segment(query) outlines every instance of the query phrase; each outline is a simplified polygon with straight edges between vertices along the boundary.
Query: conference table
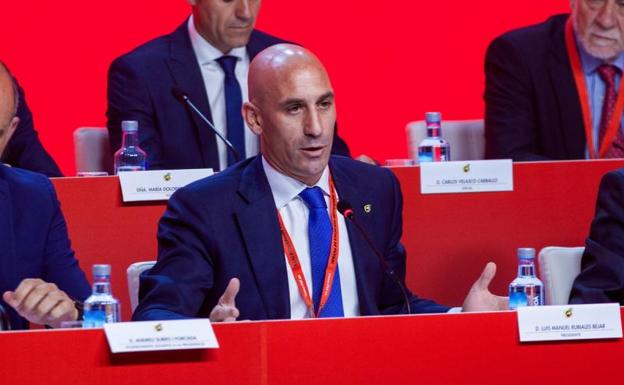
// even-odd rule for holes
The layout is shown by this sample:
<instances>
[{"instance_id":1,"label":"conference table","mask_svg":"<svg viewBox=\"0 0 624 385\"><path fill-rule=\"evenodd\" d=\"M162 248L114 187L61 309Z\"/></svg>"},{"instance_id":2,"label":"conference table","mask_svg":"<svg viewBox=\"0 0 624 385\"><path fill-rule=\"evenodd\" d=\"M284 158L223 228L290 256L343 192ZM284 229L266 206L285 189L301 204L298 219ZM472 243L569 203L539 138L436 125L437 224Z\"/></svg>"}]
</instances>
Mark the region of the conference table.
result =
<instances>
[{"instance_id":1,"label":"conference table","mask_svg":"<svg viewBox=\"0 0 624 385\"><path fill-rule=\"evenodd\" d=\"M606 340L526 343L519 343L515 311L488 313L372 317L320 320L241 322L213 325L220 346L218 349L110 354L103 329L71 329L0 333L0 344L4 352L0 366L0 383L9 385L28 384L130 384L134 385L183 384L289 385L408 384L607 384L619 381L624 348L623 339Z\"/></svg>"},{"instance_id":2,"label":"conference table","mask_svg":"<svg viewBox=\"0 0 624 385\"><path fill-rule=\"evenodd\" d=\"M414 384L455 384L459 383L502 384L550 383L554 384L611 383L619 378L619 364L624 356L624 342L617 340L519 343L515 311L489 313L393 316L319 320L239 322L213 325L220 349L111 354L102 329L37 330L0 333L0 344L4 352L0 368L0 384L221 384ZM498 273L490 289L502 295L516 273L515 248L525 246L539 248L550 245L582 246L593 216L596 194L601 177L608 171L624 166L624 161L599 161L518 163L513 165L514 190L505 192L427 195L420 193L420 171L418 167L392 168L401 183L404 199L404 232L402 240L408 252L406 282L414 292L449 305L460 305L468 289L487 261L492 260L498 264ZM53 180L67 220L70 236L82 268L88 271L92 263L110 263L113 267L113 292L122 302L123 320L131 316L124 269L132 262L155 259L157 222L166 207L166 202L123 203L117 177L94 178L66 178Z\"/></svg>"}]
</instances>

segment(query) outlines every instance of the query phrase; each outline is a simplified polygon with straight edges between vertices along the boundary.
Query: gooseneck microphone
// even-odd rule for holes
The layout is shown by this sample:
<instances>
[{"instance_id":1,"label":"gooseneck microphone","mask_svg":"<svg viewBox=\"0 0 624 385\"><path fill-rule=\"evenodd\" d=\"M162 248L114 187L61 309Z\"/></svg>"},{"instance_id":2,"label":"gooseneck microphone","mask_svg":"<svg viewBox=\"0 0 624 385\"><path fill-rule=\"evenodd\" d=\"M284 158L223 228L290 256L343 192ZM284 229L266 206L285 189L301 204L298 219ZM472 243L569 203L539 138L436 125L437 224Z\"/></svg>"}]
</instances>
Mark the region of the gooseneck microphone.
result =
<instances>
[{"instance_id":1,"label":"gooseneck microphone","mask_svg":"<svg viewBox=\"0 0 624 385\"><path fill-rule=\"evenodd\" d=\"M337 205L337 209L345 218L353 223L378 258L387 274L388 274L401 290L407 311L407 314L411 314L411 308L406 289L400 278L390 266L383 256L375 246L372 240L364 229L356 219L355 216L354 211L350 203L344 200L340 200Z\"/></svg>"},{"instance_id":2,"label":"gooseneck microphone","mask_svg":"<svg viewBox=\"0 0 624 385\"><path fill-rule=\"evenodd\" d=\"M240 161L241 159L240 155L231 142L226 139L205 116L195 105L190 99L187 92L176 86L175 85L172 89L173 95L181 102L189 106L208 126L225 144L229 150L233 153L236 162Z\"/></svg>"}]
</instances>

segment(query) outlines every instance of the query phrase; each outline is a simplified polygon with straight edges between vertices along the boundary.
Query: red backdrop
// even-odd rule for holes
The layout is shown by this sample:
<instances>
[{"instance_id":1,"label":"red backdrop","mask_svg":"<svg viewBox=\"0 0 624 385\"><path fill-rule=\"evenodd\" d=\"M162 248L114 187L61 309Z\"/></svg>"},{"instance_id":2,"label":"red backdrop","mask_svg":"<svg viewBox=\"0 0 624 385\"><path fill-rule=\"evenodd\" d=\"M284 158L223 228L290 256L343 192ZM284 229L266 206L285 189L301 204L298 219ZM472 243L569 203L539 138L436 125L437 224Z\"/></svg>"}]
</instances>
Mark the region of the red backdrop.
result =
<instances>
[{"instance_id":1,"label":"red backdrop","mask_svg":"<svg viewBox=\"0 0 624 385\"><path fill-rule=\"evenodd\" d=\"M569 0L526 0L516 4L498 0L425 2L410 0L399 0L382 4L352 0L319 0L302 2L290 0L264 0L257 27L267 32L301 43L316 53L327 66L336 89L341 135L347 140L354 154L366 153L380 160L407 156L404 128L408 121L421 119L425 110L441 110L445 119L481 118L483 114L483 57L488 43L496 36L510 29L544 20L548 15L567 11ZM105 122L107 68L114 58L147 40L173 30L190 11L186 1L111 0L100 2L68 0L62 2L46 1L4 1L0 15L0 60L6 61L24 88L43 142L68 176L75 172L72 133L78 126L103 126Z\"/></svg>"}]
</instances>

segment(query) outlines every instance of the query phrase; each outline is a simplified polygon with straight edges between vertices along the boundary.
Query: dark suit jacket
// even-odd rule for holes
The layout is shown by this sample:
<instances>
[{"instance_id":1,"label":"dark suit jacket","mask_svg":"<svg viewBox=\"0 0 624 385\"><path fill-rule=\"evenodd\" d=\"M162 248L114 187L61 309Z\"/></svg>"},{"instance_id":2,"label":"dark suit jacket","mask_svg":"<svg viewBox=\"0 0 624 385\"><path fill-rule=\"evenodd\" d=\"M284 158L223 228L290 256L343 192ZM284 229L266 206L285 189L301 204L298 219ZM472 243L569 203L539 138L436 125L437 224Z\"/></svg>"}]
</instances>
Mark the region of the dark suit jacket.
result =
<instances>
[{"instance_id":1,"label":"dark suit jacket","mask_svg":"<svg viewBox=\"0 0 624 385\"><path fill-rule=\"evenodd\" d=\"M67 234L67 229L53 186L45 176L0 164L0 294L7 290L14 290L24 278L38 278L54 283L71 297L77 300L83 300L90 295L90 287L74 256ZM0 303L8 311L13 329L23 329L28 327L28 322L22 318L0 298Z\"/></svg>"},{"instance_id":2,"label":"dark suit jacket","mask_svg":"<svg viewBox=\"0 0 624 385\"><path fill-rule=\"evenodd\" d=\"M121 147L121 120L138 120L139 126L140 146L148 153L148 169L211 168L219 170L218 152L216 142L218 138L196 114L174 97L171 89L176 86L187 92L193 103L212 121L211 111L200 68L191 44L186 21L171 34L157 38L116 59L110 67L108 81L108 126L111 149L114 153ZM254 29L246 48L251 60L266 47L286 42ZM349 156L347 145L337 136L334 141L333 153Z\"/></svg>"},{"instance_id":3,"label":"dark suit jacket","mask_svg":"<svg viewBox=\"0 0 624 385\"><path fill-rule=\"evenodd\" d=\"M158 234L159 246L158 262L150 272L141 277L140 303L132 317L136 320L207 317L224 291L230 279L236 277L240 279L241 287L235 302L240 311L240 319L282 319L291 317L286 265L274 200L259 156L240 163L217 175L196 182L176 192L169 202L168 208L160 222ZM402 230L402 197L398 180L389 170L364 164L344 157L334 156L330 161L330 167L339 196L352 204L356 211L355 215L371 237L390 265L402 278L405 274L405 251L400 242ZM354 261L361 315L391 314L404 312L404 301L400 290L384 271L378 259L352 223L346 222ZM409 293L413 312L444 312L449 308L417 297ZM369 202L374 210L369 214L364 213L362 207Z\"/></svg>"},{"instance_id":4,"label":"dark suit jacket","mask_svg":"<svg viewBox=\"0 0 624 385\"><path fill-rule=\"evenodd\" d=\"M517 161L544 160L584 159L586 144L581 107L564 41L564 28L568 15L557 15L540 24L506 33L493 41L487 51L485 66L486 79L485 102L486 158L511 158Z\"/></svg>"},{"instance_id":5,"label":"dark suit jacket","mask_svg":"<svg viewBox=\"0 0 624 385\"><path fill-rule=\"evenodd\" d=\"M57 165L44 148L39 140L38 135L34 128L33 119L31 112L27 105L23 89L18 86L19 92L19 104L17 114L20 120L19 124L9 142L2 156L0 162L9 164L14 167L17 167L41 173L50 177L61 177L62 175Z\"/></svg>"},{"instance_id":6,"label":"dark suit jacket","mask_svg":"<svg viewBox=\"0 0 624 385\"><path fill-rule=\"evenodd\" d=\"M624 306L624 168L606 174L602 179L598 195L595 218L592 223L589 237L586 242L586 248L582 258L581 272L574 282L570 298L570 303L591 303L618 302Z\"/></svg>"}]
</instances>

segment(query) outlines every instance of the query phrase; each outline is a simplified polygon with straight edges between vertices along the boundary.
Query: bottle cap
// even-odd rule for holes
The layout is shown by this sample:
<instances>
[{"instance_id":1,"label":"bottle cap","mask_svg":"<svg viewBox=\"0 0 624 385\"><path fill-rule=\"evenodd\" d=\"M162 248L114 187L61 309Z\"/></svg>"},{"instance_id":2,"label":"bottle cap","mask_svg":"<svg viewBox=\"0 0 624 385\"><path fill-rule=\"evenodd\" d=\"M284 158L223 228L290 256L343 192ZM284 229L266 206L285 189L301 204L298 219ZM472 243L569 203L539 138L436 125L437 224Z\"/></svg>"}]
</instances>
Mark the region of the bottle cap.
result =
<instances>
[{"instance_id":1,"label":"bottle cap","mask_svg":"<svg viewBox=\"0 0 624 385\"><path fill-rule=\"evenodd\" d=\"M441 122L441 113L439 112L426 112L425 115L426 122L437 123Z\"/></svg>"},{"instance_id":2,"label":"bottle cap","mask_svg":"<svg viewBox=\"0 0 624 385\"><path fill-rule=\"evenodd\" d=\"M110 276L111 272L111 265L105 264L97 264L93 265L92 270L94 276Z\"/></svg>"},{"instance_id":3,"label":"bottle cap","mask_svg":"<svg viewBox=\"0 0 624 385\"><path fill-rule=\"evenodd\" d=\"M533 248L518 248L517 254L519 259L534 259L535 257L535 249Z\"/></svg>"},{"instance_id":4,"label":"bottle cap","mask_svg":"<svg viewBox=\"0 0 624 385\"><path fill-rule=\"evenodd\" d=\"M122 121L122 131L125 132L137 132L138 130L138 121L132 121L128 120L126 121Z\"/></svg>"}]
</instances>

